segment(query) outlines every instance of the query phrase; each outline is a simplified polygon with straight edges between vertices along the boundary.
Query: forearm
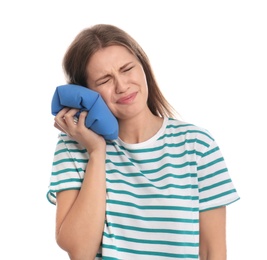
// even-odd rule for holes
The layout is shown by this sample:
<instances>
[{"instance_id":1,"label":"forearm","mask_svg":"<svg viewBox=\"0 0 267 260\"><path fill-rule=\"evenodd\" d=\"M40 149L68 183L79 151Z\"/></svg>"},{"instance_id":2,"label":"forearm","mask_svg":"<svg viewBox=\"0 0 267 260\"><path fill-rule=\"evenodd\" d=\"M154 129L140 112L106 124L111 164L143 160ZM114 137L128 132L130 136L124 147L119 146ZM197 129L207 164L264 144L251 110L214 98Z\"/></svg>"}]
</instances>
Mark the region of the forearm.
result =
<instances>
[{"instance_id":1,"label":"forearm","mask_svg":"<svg viewBox=\"0 0 267 260\"><path fill-rule=\"evenodd\" d=\"M221 207L216 209L206 211L200 213L200 251L199 255L201 260L227 260L226 253L226 207Z\"/></svg>"},{"instance_id":2,"label":"forearm","mask_svg":"<svg viewBox=\"0 0 267 260\"><path fill-rule=\"evenodd\" d=\"M209 243L205 244L202 240L200 246L200 250L199 259L202 260L225 260L227 259L226 252L226 242L223 238L215 243Z\"/></svg>"},{"instance_id":3,"label":"forearm","mask_svg":"<svg viewBox=\"0 0 267 260\"><path fill-rule=\"evenodd\" d=\"M86 170L82 186L80 191L73 205L61 225L57 235L57 240L60 246L69 253L71 259L94 259L101 242L105 217L106 185L105 176L105 152L96 151L90 154L90 158Z\"/></svg>"},{"instance_id":4,"label":"forearm","mask_svg":"<svg viewBox=\"0 0 267 260\"><path fill-rule=\"evenodd\" d=\"M227 259L226 254L226 252L224 251L218 252L218 251L216 252L204 252L200 253L199 258L201 260L225 260Z\"/></svg>"}]
</instances>

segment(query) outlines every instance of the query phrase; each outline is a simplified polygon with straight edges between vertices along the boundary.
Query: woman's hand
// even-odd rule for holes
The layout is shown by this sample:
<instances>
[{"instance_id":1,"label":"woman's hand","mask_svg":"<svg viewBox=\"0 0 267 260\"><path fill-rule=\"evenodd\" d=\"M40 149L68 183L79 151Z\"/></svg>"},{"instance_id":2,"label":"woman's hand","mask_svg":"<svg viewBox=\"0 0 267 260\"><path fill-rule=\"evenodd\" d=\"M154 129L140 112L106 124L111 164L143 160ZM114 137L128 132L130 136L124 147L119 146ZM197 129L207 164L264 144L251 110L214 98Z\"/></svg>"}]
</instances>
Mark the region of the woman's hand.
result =
<instances>
[{"instance_id":1,"label":"woman's hand","mask_svg":"<svg viewBox=\"0 0 267 260\"><path fill-rule=\"evenodd\" d=\"M55 117L55 121L54 126L61 131L65 133L82 145L86 148L89 154L94 151L100 149L105 149L105 142L104 138L86 127L85 123L85 119L86 117L88 112L84 111L80 113L79 120L75 120L75 116L78 111L80 110L72 108L68 108L66 107L61 110Z\"/></svg>"}]
</instances>

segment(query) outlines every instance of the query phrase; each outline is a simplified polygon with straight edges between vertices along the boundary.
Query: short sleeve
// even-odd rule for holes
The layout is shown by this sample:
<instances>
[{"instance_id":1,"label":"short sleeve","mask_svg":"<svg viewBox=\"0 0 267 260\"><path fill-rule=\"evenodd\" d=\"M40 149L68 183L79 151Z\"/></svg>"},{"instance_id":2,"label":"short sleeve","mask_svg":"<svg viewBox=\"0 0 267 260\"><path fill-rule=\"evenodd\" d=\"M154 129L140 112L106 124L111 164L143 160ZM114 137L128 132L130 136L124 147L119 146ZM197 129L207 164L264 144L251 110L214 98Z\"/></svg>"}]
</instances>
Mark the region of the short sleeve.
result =
<instances>
[{"instance_id":1,"label":"short sleeve","mask_svg":"<svg viewBox=\"0 0 267 260\"><path fill-rule=\"evenodd\" d=\"M56 204L56 193L60 191L67 190L74 190L72 189L80 190L83 179L86 165L88 161L88 154L86 150L82 147L75 141L70 139L67 135L61 133L58 140L55 151L53 160L51 176L50 177L49 191L47 193L47 198L52 204Z\"/></svg>"},{"instance_id":2,"label":"short sleeve","mask_svg":"<svg viewBox=\"0 0 267 260\"><path fill-rule=\"evenodd\" d=\"M219 147L214 139L210 139L210 142L205 151L200 157L197 163L198 178L199 186L199 193L200 211L203 211L218 207L227 205L239 199L239 196L230 177L226 164Z\"/></svg>"}]
</instances>

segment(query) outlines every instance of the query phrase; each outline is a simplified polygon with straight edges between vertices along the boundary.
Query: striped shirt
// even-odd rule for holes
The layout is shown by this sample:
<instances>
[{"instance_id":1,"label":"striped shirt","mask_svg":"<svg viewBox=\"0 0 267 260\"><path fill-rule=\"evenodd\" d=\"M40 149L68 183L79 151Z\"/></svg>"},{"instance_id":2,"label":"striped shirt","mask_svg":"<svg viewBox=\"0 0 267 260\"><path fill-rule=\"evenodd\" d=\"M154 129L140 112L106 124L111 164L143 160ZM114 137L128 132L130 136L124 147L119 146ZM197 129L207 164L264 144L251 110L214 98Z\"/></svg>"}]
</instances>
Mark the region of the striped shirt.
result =
<instances>
[{"instance_id":1,"label":"striped shirt","mask_svg":"<svg viewBox=\"0 0 267 260\"><path fill-rule=\"evenodd\" d=\"M224 159L216 142L208 131L197 126L169 118L164 118L164 122L157 134L145 142L134 144L127 144L119 139L107 143L106 156L106 218L101 248L95 259L111 260L120 259L126 260L189 259L198 259L199 251L199 212L222 206L227 205L239 199L228 172ZM56 199L56 192L71 189L80 189L88 159L87 151L77 143L64 134L60 134L55 153L49 190L47 195L49 200L54 204Z\"/></svg>"}]
</instances>

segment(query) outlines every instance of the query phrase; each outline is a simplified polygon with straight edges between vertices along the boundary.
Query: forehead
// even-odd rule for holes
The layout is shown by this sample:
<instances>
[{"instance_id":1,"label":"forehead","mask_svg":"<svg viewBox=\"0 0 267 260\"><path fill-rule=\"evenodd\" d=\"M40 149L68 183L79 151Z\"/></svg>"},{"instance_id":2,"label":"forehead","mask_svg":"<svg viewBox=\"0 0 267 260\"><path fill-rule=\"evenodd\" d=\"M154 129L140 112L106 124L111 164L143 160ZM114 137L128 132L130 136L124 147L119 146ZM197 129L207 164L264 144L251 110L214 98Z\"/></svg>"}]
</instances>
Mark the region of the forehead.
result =
<instances>
[{"instance_id":1,"label":"forehead","mask_svg":"<svg viewBox=\"0 0 267 260\"><path fill-rule=\"evenodd\" d=\"M100 49L93 54L89 60L87 65L87 69L88 73L100 72L104 72L109 69L114 68L119 68L129 62L133 61L137 61L137 59L126 47L118 45L113 45Z\"/></svg>"}]
</instances>

